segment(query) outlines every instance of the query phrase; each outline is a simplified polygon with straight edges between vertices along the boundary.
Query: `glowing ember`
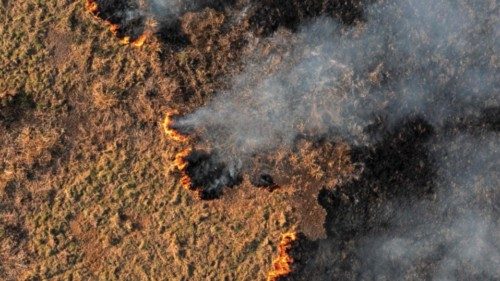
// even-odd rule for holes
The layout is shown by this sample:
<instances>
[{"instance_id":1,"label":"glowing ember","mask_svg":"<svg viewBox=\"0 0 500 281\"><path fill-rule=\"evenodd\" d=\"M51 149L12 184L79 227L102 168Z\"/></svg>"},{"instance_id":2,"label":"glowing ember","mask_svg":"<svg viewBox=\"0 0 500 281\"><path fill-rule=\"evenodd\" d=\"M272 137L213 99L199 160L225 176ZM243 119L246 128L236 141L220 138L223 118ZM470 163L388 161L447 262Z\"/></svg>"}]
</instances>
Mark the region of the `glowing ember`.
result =
<instances>
[{"instance_id":1,"label":"glowing ember","mask_svg":"<svg viewBox=\"0 0 500 281\"><path fill-rule=\"evenodd\" d=\"M274 259L272 269L269 271L267 279L269 281L277 281L279 278L287 276L292 271L291 266L293 263L293 258L289 254L293 242L297 239L297 235L293 232L289 232L282 235L281 241L278 247L278 257Z\"/></svg>"},{"instance_id":2,"label":"glowing ember","mask_svg":"<svg viewBox=\"0 0 500 281\"><path fill-rule=\"evenodd\" d=\"M145 33L145 34L140 35L137 39L131 42L132 46L137 47L141 47L145 42L148 37L148 34Z\"/></svg>"},{"instance_id":3,"label":"glowing ember","mask_svg":"<svg viewBox=\"0 0 500 281\"><path fill-rule=\"evenodd\" d=\"M123 37L120 41L119 40L120 44L126 45L130 44L130 37L128 36Z\"/></svg>"},{"instance_id":4,"label":"glowing ember","mask_svg":"<svg viewBox=\"0 0 500 281\"><path fill-rule=\"evenodd\" d=\"M88 11L93 14L97 14L98 12L98 4L93 0L86 0L86 4L85 4L87 11Z\"/></svg>"},{"instance_id":5,"label":"glowing ember","mask_svg":"<svg viewBox=\"0 0 500 281\"><path fill-rule=\"evenodd\" d=\"M185 175L181 177L181 183L184 188L189 189L191 188L191 180L189 176Z\"/></svg>"},{"instance_id":6,"label":"glowing ember","mask_svg":"<svg viewBox=\"0 0 500 281\"><path fill-rule=\"evenodd\" d=\"M186 149L177 154L175 158L175 162L174 163L176 168L181 171L185 169L187 167L188 163L186 159L186 157L188 157L191 152L191 149L189 148L187 149Z\"/></svg>"},{"instance_id":7,"label":"glowing ember","mask_svg":"<svg viewBox=\"0 0 500 281\"><path fill-rule=\"evenodd\" d=\"M115 35L117 35L117 33L119 29L119 25L115 24L110 24L110 31Z\"/></svg>"}]
</instances>

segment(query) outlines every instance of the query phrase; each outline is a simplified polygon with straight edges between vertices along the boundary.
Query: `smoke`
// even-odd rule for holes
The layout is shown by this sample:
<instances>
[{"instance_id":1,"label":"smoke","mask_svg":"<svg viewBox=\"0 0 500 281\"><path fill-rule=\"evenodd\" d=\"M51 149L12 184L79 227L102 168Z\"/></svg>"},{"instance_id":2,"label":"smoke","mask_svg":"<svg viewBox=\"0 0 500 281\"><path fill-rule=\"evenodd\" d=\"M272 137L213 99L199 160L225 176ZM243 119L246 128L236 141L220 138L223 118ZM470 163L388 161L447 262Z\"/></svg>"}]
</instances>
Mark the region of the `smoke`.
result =
<instances>
[{"instance_id":1,"label":"smoke","mask_svg":"<svg viewBox=\"0 0 500 281\"><path fill-rule=\"evenodd\" d=\"M184 13L197 9L197 8L209 5L216 1L204 0L147 0L146 10L148 14L158 22L164 24L170 23L175 20Z\"/></svg>"},{"instance_id":2,"label":"smoke","mask_svg":"<svg viewBox=\"0 0 500 281\"><path fill-rule=\"evenodd\" d=\"M497 53L499 45L495 39L498 35L497 7L495 1L432 1L401 0L391 3L381 1L368 7L365 12L366 23L348 29L330 18L320 18L302 27L297 34L278 32L263 44L253 59L248 59L245 71L232 79L232 88L217 95L208 105L181 119L178 124L192 129L208 145L221 152L225 158L241 158L292 144L298 135L334 135L356 144L367 144L377 139L370 128L382 122L389 127L410 116L422 116L434 126L441 127L464 116L478 116L485 107L498 107L500 99L494 93L498 91Z\"/></svg>"},{"instance_id":3,"label":"smoke","mask_svg":"<svg viewBox=\"0 0 500 281\"><path fill-rule=\"evenodd\" d=\"M324 190L318 198L328 214L324 224L328 235L326 239L317 241L303 254L299 254L301 264L294 264L295 271L287 280L496 280L500 279L499 223L500 169L499 132L478 127L460 132L454 130L429 132L422 121L414 121L397 126L393 134L384 135L384 140L366 149L363 154L366 169L360 178L332 191Z\"/></svg>"},{"instance_id":4,"label":"smoke","mask_svg":"<svg viewBox=\"0 0 500 281\"><path fill-rule=\"evenodd\" d=\"M178 22L180 17L185 13L206 7L215 7L219 8L224 6L226 2L230 5L231 1L223 0L122 0L87 0L87 6L90 11L109 23L117 26L116 32L119 37L128 37L134 40L146 33L148 34L156 32L161 32L163 28L167 28L170 32L174 32L173 28ZM173 37L179 34L168 34Z\"/></svg>"},{"instance_id":5,"label":"smoke","mask_svg":"<svg viewBox=\"0 0 500 281\"><path fill-rule=\"evenodd\" d=\"M329 238L319 242L319 253L307 265L298 280L331 280L332 276L342 280L500 280L499 224L499 137L497 132L487 131L477 122L488 109L499 109L498 80L499 23L497 1L399 0L394 2L380 1L365 8L365 21L354 27L346 27L329 18L319 18L304 26L295 34L282 30L263 42L253 58L248 58L245 70L232 79L231 89L220 93L204 107L178 120L177 124L198 137L198 145L211 148L227 163L291 146L299 136L326 136L333 139L342 139L353 145L369 149L371 159L361 179L345 187L347 195L333 197L325 224ZM401 132L399 127L409 120L421 120L410 126L410 132ZM428 181L432 182L432 191L423 190Z\"/></svg>"},{"instance_id":6,"label":"smoke","mask_svg":"<svg viewBox=\"0 0 500 281\"><path fill-rule=\"evenodd\" d=\"M385 211L390 214L382 232L372 231L358 240L354 251L361 260L362 268L358 271L362 279L384 280L389 279L404 279L413 278L431 280L466 280L470 279L495 280L500 279L500 242L500 237L498 189L500 182L498 171L500 167L499 137L498 133L485 133L480 137L467 134L431 140L430 149L436 159L437 173L435 198L428 200L413 200L404 204L396 199L385 203L390 206L399 206Z\"/></svg>"}]
</instances>

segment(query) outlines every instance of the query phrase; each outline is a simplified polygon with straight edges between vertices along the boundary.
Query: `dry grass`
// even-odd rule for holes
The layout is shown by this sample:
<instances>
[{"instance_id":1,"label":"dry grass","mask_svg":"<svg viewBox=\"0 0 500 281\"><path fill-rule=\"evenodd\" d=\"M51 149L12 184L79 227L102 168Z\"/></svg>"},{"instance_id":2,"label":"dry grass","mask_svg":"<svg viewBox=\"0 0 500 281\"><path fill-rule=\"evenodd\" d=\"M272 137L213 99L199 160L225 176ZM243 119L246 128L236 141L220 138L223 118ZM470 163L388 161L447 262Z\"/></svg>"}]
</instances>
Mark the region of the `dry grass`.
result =
<instances>
[{"instance_id":1,"label":"dry grass","mask_svg":"<svg viewBox=\"0 0 500 281\"><path fill-rule=\"evenodd\" d=\"M177 147L165 141L159 125L167 108L175 107L181 91L191 94L191 106L201 102L220 85L217 78L231 69L235 57L229 54L239 50L233 46L245 24L223 34L217 31L225 18L212 10L186 15L183 27L189 34L210 34L214 39L191 37L192 44L181 51L166 55L159 52L161 43L153 40L140 49L119 45L106 28L83 10L83 1L5 1L0 32L3 39L0 43L0 95L2 112L16 112L0 122L0 280L86 279L128 280L153 278L163 280L249 280L264 279L281 233L294 227L293 211L287 207L287 189L273 194L245 185L229 193L223 200L208 203L193 200L179 185L176 176L165 171ZM202 62L195 66L190 62L195 56ZM22 97L15 102L7 102L15 96Z\"/></svg>"}]
</instances>

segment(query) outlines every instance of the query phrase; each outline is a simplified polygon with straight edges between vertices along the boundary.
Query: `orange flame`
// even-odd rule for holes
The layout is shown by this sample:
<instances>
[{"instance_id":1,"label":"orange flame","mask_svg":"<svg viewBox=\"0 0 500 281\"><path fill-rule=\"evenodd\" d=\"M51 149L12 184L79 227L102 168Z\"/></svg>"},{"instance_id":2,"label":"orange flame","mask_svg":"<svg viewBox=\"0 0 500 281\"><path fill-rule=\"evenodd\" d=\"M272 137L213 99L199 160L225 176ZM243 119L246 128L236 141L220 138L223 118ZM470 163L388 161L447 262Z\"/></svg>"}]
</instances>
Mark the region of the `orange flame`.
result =
<instances>
[{"instance_id":1,"label":"orange flame","mask_svg":"<svg viewBox=\"0 0 500 281\"><path fill-rule=\"evenodd\" d=\"M174 165L181 173L181 184L184 188L188 190L192 188L192 184L191 179L187 173L186 170L188 163L186 159L192 151L190 148L188 148L178 153L175 157Z\"/></svg>"},{"instance_id":2,"label":"orange flame","mask_svg":"<svg viewBox=\"0 0 500 281\"><path fill-rule=\"evenodd\" d=\"M117 33L119 29L120 28L118 24L111 24L110 22L109 26L110 24L110 31L115 35L117 35Z\"/></svg>"},{"instance_id":3,"label":"orange flame","mask_svg":"<svg viewBox=\"0 0 500 281\"><path fill-rule=\"evenodd\" d=\"M186 159L192 152L192 148L186 148L178 153L175 157L174 164L175 168L181 172L181 177L180 181L182 186L188 190L192 189L192 182L190 177L187 173L186 169L189 163ZM179 142L188 142L189 138L181 134L171 127L175 124L174 123L173 116L179 113L176 111L171 111L167 113L165 118L162 124L163 129L167 137L172 140Z\"/></svg>"},{"instance_id":4,"label":"orange flame","mask_svg":"<svg viewBox=\"0 0 500 281\"><path fill-rule=\"evenodd\" d=\"M163 127L164 131L168 138L178 142L184 142L188 141L188 138L175 130L171 127L173 126L175 121L172 119L175 114L177 114L177 112L168 112L166 116L163 123Z\"/></svg>"},{"instance_id":5,"label":"orange flame","mask_svg":"<svg viewBox=\"0 0 500 281\"><path fill-rule=\"evenodd\" d=\"M86 6L87 11L88 11L93 14L97 14L98 12L98 6L97 2L94 1L96 0L86 0L85 6Z\"/></svg>"},{"instance_id":6,"label":"orange flame","mask_svg":"<svg viewBox=\"0 0 500 281\"><path fill-rule=\"evenodd\" d=\"M191 178L187 175L183 175L181 178L181 183L182 187L186 188L184 189L191 190L192 188L192 183Z\"/></svg>"},{"instance_id":7,"label":"orange flame","mask_svg":"<svg viewBox=\"0 0 500 281\"><path fill-rule=\"evenodd\" d=\"M151 32L145 32L135 39L131 39L130 35L122 37L119 42L124 45L131 45L135 47L141 47L145 42L149 36ZM99 6L96 0L86 0L85 4L86 10L90 13L95 17L102 20L99 16ZM113 35L118 36L118 32L120 28L120 25L111 22L107 20L103 20L104 23L109 26L110 31Z\"/></svg>"},{"instance_id":8,"label":"orange flame","mask_svg":"<svg viewBox=\"0 0 500 281\"><path fill-rule=\"evenodd\" d=\"M130 44L130 37L128 36L123 37L122 40L121 38L119 42L121 43L119 44L126 45Z\"/></svg>"},{"instance_id":9,"label":"orange flame","mask_svg":"<svg viewBox=\"0 0 500 281\"><path fill-rule=\"evenodd\" d=\"M141 35L131 43L132 45L132 46L136 47L140 47L144 44L147 39L149 34L147 33L145 33Z\"/></svg>"},{"instance_id":10,"label":"orange flame","mask_svg":"<svg viewBox=\"0 0 500 281\"><path fill-rule=\"evenodd\" d=\"M185 189L189 190L193 190L192 181L186 170L189 163L186 159L192 152L192 148L187 148L177 153L175 157L174 164L175 168L180 171L181 175L180 183ZM189 138L181 134L172 128L175 122L172 117L179 113L176 111L171 111L167 112L166 116L162 124L163 129L167 137L172 140L179 142L188 142Z\"/></svg>"},{"instance_id":11,"label":"orange flame","mask_svg":"<svg viewBox=\"0 0 500 281\"><path fill-rule=\"evenodd\" d=\"M187 156L191 153L191 149L189 148L180 152L175 156L175 160L174 162L175 166L178 170L182 171L186 168L188 164L186 160Z\"/></svg>"},{"instance_id":12,"label":"orange flame","mask_svg":"<svg viewBox=\"0 0 500 281\"><path fill-rule=\"evenodd\" d=\"M293 263L293 258L289 254L293 242L297 239L297 235L293 232L289 232L282 235L280 243L278 247L278 257L273 260L273 267L268 273L267 281L277 281L280 277L284 277L288 275L292 271L291 266Z\"/></svg>"}]
</instances>

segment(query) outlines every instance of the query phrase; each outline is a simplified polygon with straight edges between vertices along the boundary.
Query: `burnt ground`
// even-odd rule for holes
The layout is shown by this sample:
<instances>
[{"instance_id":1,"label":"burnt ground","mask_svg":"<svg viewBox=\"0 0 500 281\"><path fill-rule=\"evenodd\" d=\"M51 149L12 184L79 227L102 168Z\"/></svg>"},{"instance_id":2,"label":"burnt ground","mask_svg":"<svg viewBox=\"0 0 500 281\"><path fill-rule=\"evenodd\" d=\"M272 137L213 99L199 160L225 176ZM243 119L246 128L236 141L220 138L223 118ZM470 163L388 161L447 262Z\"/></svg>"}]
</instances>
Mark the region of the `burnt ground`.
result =
<instances>
[{"instance_id":1,"label":"burnt ground","mask_svg":"<svg viewBox=\"0 0 500 281\"><path fill-rule=\"evenodd\" d=\"M210 99L215 92L227 87L226 75L239 72L241 65L240 59L252 52L254 38L263 38L278 27L294 27L312 15L299 13L287 2L250 1L254 4L243 21L234 21L248 1L200 1L200 6L183 12L160 26L141 49L121 44L104 20L120 25L117 36L139 36L147 22L142 15L124 23L124 13L114 6L129 9L139 7L144 1L98 1L103 7L99 19L85 11L85 1L3 1L0 7L0 33L4 39L0 44L0 280L90 279L138 279L149 276L167 280L198 280L217 279L246 280L265 279L281 233L294 228L297 219L288 200L291 189L286 186L272 193L243 182L241 186L225 191L221 199L209 202L198 200L180 186L178 174L169 167L182 146L165 139L160 124L169 109L177 109L182 113L189 112ZM268 18L266 10L269 5L280 17ZM293 4L302 7L303 0ZM314 13L322 12L314 7Z\"/></svg>"},{"instance_id":2,"label":"burnt ground","mask_svg":"<svg viewBox=\"0 0 500 281\"><path fill-rule=\"evenodd\" d=\"M479 117L463 119L443 130L437 130L420 118L403 122L372 147L360 147L354 150L353 157L366 165L360 178L333 190L322 189L317 198L327 213L324 225L328 238L314 241L302 236L302 242L297 242L291 252L292 257L296 256L293 274L279 280L380 280L384 278L400 280L414 280L431 279L446 271L443 275L454 280L495 280L498 274L482 264L453 253L453 247L462 242L460 238L443 239L452 231L458 231L453 226L456 214L474 210L486 210L499 207L498 191L487 192L457 197L453 194L469 193L461 185L444 186L439 184L437 175L440 162L436 157L437 151L442 150L437 141L458 136L464 132L478 136L498 133L498 116L490 115L496 109L488 109ZM478 147L451 142L446 145L459 160L467 164L467 156L474 155ZM403 252L394 253L384 248L391 239L408 239L402 244ZM498 220L498 212L492 211L493 231L486 234L486 241L495 241L495 224ZM448 263L451 255L460 266L453 265L451 270L442 269L442 263ZM495 183L494 171L482 171L486 178L493 177L493 188ZM497 150L493 155L493 167L498 167ZM468 174L468 168L462 166L458 173ZM498 243L493 242L493 255L498 252ZM413 256L412 251L423 251ZM444 211L437 206L446 206ZM448 197L440 198L444 193ZM464 238L467 244L472 242Z\"/></svg>"},{"instance_id":3,"label":"burnt ground","mask_svg":"<svg viewBox=\"0 0 500 281\"><path fill-rule=\"evenodd\" d=\"M84 11L84 1L6 1L1 5L0 93L0 280L105 279L109 280L140 279L149 276L167 280L265 280L281 233L299 229L318 241L301 236L291 254L296 260L291 280L368 279L384 275L376 271L378 261L367 254L374 245L365 242L381 233L421 232L412 225L389 220L405 206L434 200L437 189L435 183L436 163L428 144L458 130L480 135L487 131L498 131L498 108L488 109L482 119L452 124L445 134L419 119L406 121L372 147L351 147L335 141L313 138L297 144L296 151L261 157L252 172L225 185L240 185L206 195L211 201L198 200L180 186L178 173L170 167L175 155L184 145L166 140L160 125L165 113L173 108L187 114L210 100L216 92L229 88L226 77L241 71L243 58L251 55L256 43L283 29L293 33L300 25L317 16L332 16L348 26L364 21L361 1L314 0L302 1L200 1L191 9L158 26L154 34L142 49L120 45L107 26ZM143 1L103 1L102 19L121 25L117 36L140 36L147 20L142 16L126 22L122 9L136 9ZM386 273L388 278L423 277L446 247L441 247L412 267L393 262ZM208 154L200 153L192 161L210 166L201 170L201 185L214 180L213 173L227 175L227 164L212 161ZM318 155L328 155L342 168L334 173L337 181L301 168L303 163L313 166L329 166ZM357 179L341 181L353 172L352 162L364 163L364 169ZM488 277L477 271L457 272L462 279ZM250 7L243 20L235 21L249 2ZM287 179L286 174L293 170L297 177Z\"/></svg>"}]
</instances>

